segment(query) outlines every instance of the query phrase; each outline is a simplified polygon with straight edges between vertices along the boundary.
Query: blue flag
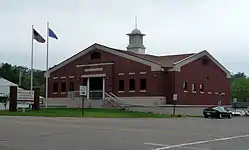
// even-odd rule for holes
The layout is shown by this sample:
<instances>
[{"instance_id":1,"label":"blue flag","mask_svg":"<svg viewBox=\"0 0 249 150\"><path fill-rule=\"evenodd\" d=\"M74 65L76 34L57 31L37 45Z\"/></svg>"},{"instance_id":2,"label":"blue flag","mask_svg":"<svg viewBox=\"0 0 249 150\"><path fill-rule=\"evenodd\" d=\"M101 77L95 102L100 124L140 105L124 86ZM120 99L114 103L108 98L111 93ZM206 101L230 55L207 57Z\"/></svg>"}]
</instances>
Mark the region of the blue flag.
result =
<instances>
[{"instance_id":1,"label":"blue flag","mask_svg":"<svg viewBox=\"0 0 249 150\"><path fill-rule=\"evenodd\" d=\"M49 36L53 38L58 39L58 38L53 31L49 28Z\"/></svg>"}]
</instances>

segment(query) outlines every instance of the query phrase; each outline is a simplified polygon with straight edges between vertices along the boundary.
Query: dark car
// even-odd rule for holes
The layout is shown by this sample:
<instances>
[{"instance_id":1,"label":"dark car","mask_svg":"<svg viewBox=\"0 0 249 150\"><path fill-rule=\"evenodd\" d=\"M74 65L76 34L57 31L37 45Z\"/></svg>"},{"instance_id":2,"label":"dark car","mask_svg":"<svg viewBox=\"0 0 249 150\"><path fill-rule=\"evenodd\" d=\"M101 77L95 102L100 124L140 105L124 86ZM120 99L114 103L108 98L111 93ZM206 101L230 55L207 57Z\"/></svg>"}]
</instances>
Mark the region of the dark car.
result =
<instances>
[{"instance_id":1,"label":"dark car","mask_svg":"<svg viewBox=\"0 0 249 150\"><path fill-rule=\"evenodd\" d=\"M209 107L203 110L203 114L205 118L211 117L220 118L220 119L223 118L232 118L232 116L233 116L231 111L230 111L226 108L222 106L211 106L213 107Z\"/></svg>"}]
</instances>

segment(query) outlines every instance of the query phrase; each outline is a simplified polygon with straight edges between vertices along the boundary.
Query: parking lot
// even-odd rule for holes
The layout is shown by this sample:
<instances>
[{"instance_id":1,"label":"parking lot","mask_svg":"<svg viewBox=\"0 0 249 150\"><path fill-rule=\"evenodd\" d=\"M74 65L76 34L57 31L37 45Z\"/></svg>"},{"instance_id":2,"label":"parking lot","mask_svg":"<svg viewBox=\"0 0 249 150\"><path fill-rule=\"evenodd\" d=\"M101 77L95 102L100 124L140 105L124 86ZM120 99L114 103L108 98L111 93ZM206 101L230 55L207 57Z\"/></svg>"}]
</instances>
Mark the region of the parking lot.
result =
<instances>
[{"instance_id":1,"label":"parking lot","mask_svg":"<svg viewBox=\"0 0 249 150\"><path fill-rule=\"evenodd\" d=\"M166 149L175 150L249 150L249 118L238 117L230 119L215 119L193 118L180 118L158 119L113 119L75 118L57 118L35 117L0 117L0 150L85 150L162 150Z\"/></svg>"}]
</instances>

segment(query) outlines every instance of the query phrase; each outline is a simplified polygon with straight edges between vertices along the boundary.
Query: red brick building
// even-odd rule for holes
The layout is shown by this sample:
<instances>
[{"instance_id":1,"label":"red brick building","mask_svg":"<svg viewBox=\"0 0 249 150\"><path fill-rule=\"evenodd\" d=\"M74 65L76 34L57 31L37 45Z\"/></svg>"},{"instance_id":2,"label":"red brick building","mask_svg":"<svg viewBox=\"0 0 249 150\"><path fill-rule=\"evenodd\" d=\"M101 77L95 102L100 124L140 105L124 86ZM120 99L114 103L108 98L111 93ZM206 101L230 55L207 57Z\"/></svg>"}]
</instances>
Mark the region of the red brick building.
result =
<instances>
[{"instance_id":1,"label":"red brick building","mask_svg":"<svg viewBox=\"0 0 249 150\"><path fill-rule=\"evenodd\" d=\"M210 54L205 50L198 53L160 56L145 54L145 48L143 45L143 35L138 29L134 29L129 35L129 44L126 50L121 50L108 47L98 44L94 44L50 69L45 75L49 75L48 98L55 100L63 99L66 101L70 92L75 91L79 91L79 86L83 84L87 86L88 95L86 99L97 99L102 102L106 95L112 93L124 101L124 103L150 105L161 104L171 104L173 101L173 94L176 93L178 98L177 103L181 105L206 105L217 104L221 100L223 104L230 104L230 72L223 66Z\"/></svg>"}]
</instances>

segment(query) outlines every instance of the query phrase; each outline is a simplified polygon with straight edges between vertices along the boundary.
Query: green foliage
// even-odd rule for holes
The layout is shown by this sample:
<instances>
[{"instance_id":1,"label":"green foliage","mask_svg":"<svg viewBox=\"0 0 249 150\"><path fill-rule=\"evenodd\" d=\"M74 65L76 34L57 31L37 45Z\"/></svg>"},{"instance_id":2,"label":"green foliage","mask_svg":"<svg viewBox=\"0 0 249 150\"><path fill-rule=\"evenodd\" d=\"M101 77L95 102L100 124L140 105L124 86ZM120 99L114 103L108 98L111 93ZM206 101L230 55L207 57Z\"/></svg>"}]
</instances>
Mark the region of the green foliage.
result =
<instances>
[{"instance_id":1,"label":"green foliage","mask_svg":"<svg viewBox=\"0 0 249 150\"><path fill-rule=\"evenodd\" d=\"M30 72L31 72L29 68L21 66L17 66L6 63L2 63L0 67L0 77L1 77L12 82L16 84L19 84L19 77L20 71L22 72L21 79L21 85L19 85L21 88L26 89L30 89ZM34 87L37 86L41 88L41 96L43 95L43 91L44 87L43 88L44 80L44 71L34 69L33 72L33 81Z\"/></svg>"},{"instance_id":2,"label":"green foliage","mask_svg":"<svg viewBox=\"0 0 249 150\"><path fill-rule=\"evenodd\" d=\"M239 72L239 73L232 75L231 80L231 94L232 98L236 98L239 100L237 101L244 102L249 102L249 78L243 73Z\"/></svg>"}]
</instances>

